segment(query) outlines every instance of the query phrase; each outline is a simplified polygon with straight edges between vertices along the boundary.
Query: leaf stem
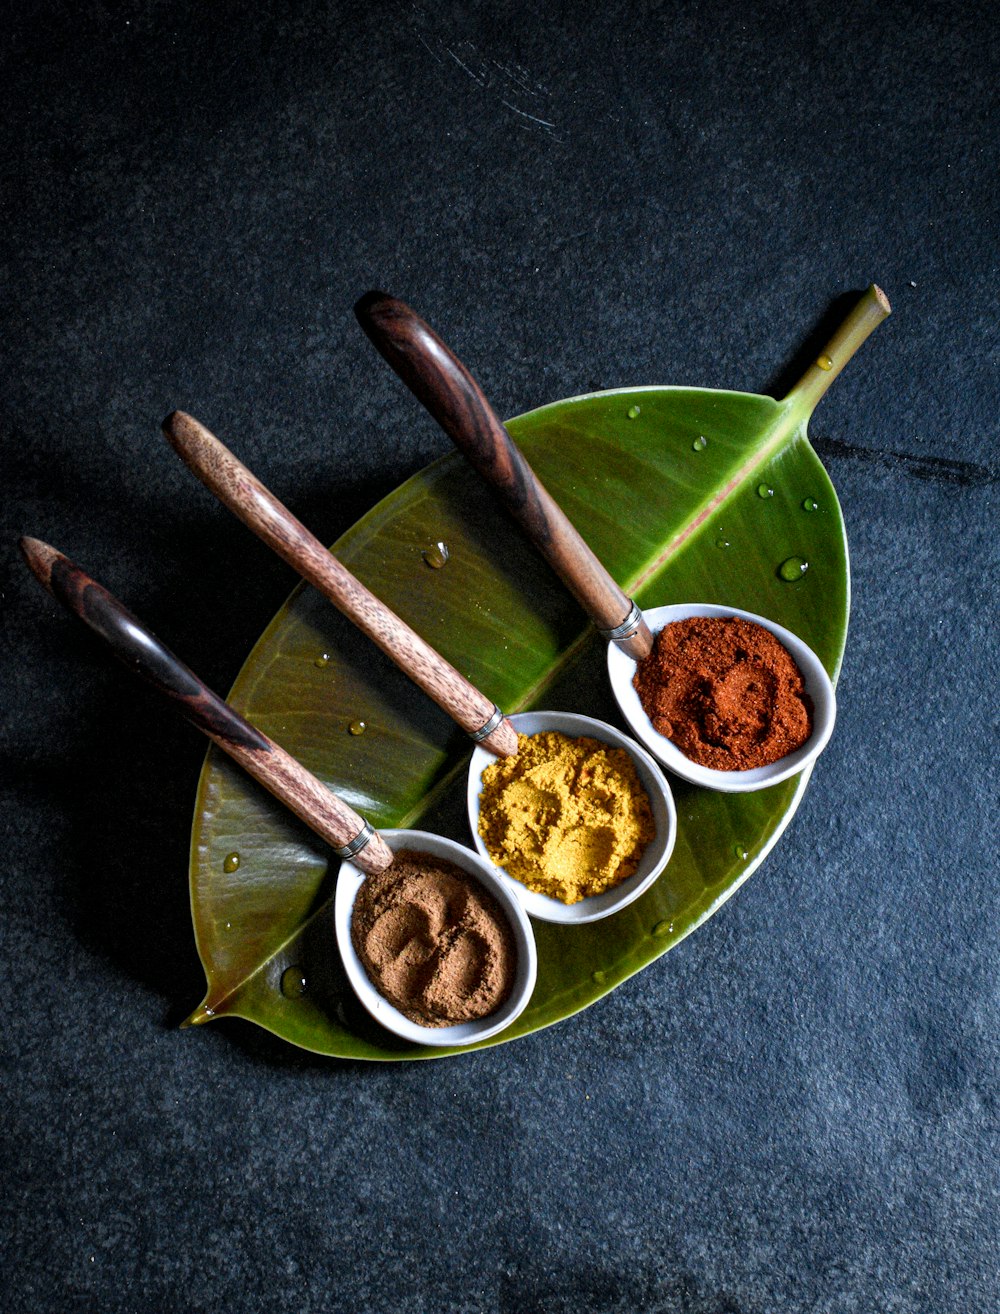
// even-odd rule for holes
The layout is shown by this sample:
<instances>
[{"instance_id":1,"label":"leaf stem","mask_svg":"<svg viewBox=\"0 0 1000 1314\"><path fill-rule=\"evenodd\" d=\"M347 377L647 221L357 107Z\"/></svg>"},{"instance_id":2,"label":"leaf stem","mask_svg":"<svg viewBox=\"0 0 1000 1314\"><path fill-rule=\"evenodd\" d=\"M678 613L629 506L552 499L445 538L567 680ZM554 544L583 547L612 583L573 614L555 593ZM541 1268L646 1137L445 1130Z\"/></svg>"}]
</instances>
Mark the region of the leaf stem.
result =
<instances>
[{"instance_id":1,"label":"leaf stem","mask_svg":"<svg viewBox=\"0 0 1000 1314\"><path fill-rule=\"evenodd\" d=\"M871 284L796 385L790 390L785 400L793 405L795 411L809 415L847 363L872 332L891 312L889 301L880 288Z\"/></svg>"}]
</instances>

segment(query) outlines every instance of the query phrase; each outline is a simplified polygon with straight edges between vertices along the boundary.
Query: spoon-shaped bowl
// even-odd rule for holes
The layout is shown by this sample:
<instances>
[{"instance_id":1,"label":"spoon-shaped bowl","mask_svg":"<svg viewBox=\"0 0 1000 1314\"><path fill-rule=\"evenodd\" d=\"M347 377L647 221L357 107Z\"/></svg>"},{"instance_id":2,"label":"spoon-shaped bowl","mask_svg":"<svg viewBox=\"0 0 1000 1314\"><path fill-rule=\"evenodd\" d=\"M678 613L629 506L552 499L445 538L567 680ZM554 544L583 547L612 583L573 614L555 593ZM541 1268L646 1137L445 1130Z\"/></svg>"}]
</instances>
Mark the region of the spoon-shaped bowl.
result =
<instances>
[{"instance_id":1,"label":"spoon-shaped bowl","mask_svg":"<svg viewBox=\"0 0 1000 1314\"><path fill-rule=\"evenodd\" d=\"M537 976L537 954L532 927L519 901L493 867L460 843L425 832L395 829L380 832L394 851L413 849L453 863L474 878L492 895L510 924L518 957L513 990L503 1005L493 1013L476 1020L439 1028L426 1027L410 1020L376 990L358 956L351 938L351 921L357 895L365 879L365 873L349 860L344 862L339 873L334 905L336 938L347 977L360 1003L379 1024L405 1040L429 1046L465 1046L494 1036L510 1025L528 1005ZM495 755L483 749L488 760L495 761Z\"/></svg>"},{"instance_id":2,"label":"spoon-shaped bowl","mask_svg":"<svg viewBox=\"0 0 1000 1314\"><path fill-rule=\"evenodd\" d=\"M478 830L483 770L496 761L495 756L480 747L475 750L470 763L467 802L470 825L476 849L530 916L542 921L563 924L583 924L607 917L630 904L648 889L667 865L675 843L677 824L676 811L669 785L651 756L631 739L610 725L583 715L560 712L541 711L516 714L509 719L519 734L532 735L549 731L557 731L573 737L590 737L625 750L630 754L651 805L656 833L644 851L634 874L612 889L568 905L548 896L531 891L493 862Z\"/></svg>"},{"instance_id":3,"label":"spoon-shaped bowl","mask_svg":"<svg viewBox=\"0 0 1000 1314\"><path fill-rule=\"evenodd\" d=\"M615 644L608 644L607 663L613 694L631 730L654 757L675 775L693 784L723 792L750 792L774 785L810 767L825 747L833 731L836 711L835 693L829 676L813 650L789 630L764 617L737 609L708 604L690 603L664 606L647 610L643 614L651 633L658 634L667 624L695 617L743 618L768 630L791 654L803 677L807 693L813 704L813 732L802 747L769 765L745 770L726 771L701 766L690 759L671 741L655 729L642 706L632 682L637 663Z\"/></svg>"}]
</instances>

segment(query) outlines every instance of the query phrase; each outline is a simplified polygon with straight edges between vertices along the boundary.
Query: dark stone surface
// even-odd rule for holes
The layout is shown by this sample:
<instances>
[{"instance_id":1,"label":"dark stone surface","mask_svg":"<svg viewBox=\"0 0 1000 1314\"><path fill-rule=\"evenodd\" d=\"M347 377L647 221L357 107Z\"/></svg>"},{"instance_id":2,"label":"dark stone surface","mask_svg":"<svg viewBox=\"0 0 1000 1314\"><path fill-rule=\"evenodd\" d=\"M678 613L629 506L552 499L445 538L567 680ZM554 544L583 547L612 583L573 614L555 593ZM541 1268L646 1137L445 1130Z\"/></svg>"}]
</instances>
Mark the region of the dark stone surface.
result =
<instances>
[{"instance_id":1,"label":"dark stone surface","mask_svg":"<svg viewBox=\"0 0 1000 1314\"><path fill-rule=\"evenodd\" d=\"M610 5L85 3L5 6L1 101L3 780L7 841L2 869L4 1250L0 1302L5 1311L440 1311L985 1314L999 1306L996 834L997 36L993 4ZM503 415L596 387L669 381L780 392L835 298L877 280L895 311L824 400L811 429L844 506L853 558L853 615L834 741L792 826L763 867L717 916L665 959L577 1018L517 1043L446 1063L370 1066L316 1060L238 1022L178 1033L203 984L186 905L186 846L202 741L121 674L26 573L13 545L21 532L51 540L119 594L213 686L225 689L292 583L291 574L198 487L158 436L159 419L179 404L236 441L249 465L327 541L446 446L357 330L350 307L372 285L403 294L451 338Z\"/></svg>"}]
</instances>

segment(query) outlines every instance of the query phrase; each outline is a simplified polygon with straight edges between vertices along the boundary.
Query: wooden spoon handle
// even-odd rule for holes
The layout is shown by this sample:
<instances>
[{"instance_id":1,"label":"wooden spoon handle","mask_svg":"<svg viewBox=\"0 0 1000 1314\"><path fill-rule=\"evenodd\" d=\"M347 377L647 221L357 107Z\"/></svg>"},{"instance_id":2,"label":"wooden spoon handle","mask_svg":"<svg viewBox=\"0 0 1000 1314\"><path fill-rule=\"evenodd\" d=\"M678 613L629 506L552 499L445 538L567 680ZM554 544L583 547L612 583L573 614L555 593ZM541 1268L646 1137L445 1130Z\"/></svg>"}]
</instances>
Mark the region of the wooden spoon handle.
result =
<instances>
[{"instance_id":1,"label":"wooden spoon handle","mask_svg":"<svg viewBox=\"0 0 1000 1314\"><path fill-rule=\"evenodd\" d=\"M517 734L491 701L352 575L286 507L204 426L187 414L176 410L164 421L163 430L171 445L202 482L267 544L325 596L393 660L426 693L473 738L499 755L517 754ZM484 736L483 729L492 723L493 729Z\"/></svg>"},{"instance_id":2,"label":"wooden spoon handle","mask_svg":"<svg viewBox=\"0 0 1000 1314\"><path fill-rule=\"evenodd\" d=\"M408 305L381 292L372 291L356 302L355 315L375 347L433 416L482 477L498 491L508 509L596 625L637 660L649 653L652 637L641 615L633 615L633 605L542 485L496 415L471 374L427 324ZM625 627L625 634L612 636L610 632Z\"/></svg>"},{"instance_id":3,"label":"wooden spoon handle","mask_svg":"<svg viewBox=\"0 0 1000 1314\"><path fill-rule=\"evenodd\" d=\"M210 689L127 610L122 603L57 550L35 538L23 538L20 545L31 570L51 594L104 639L117 657L179 706L182 714L343 856L349 856L364 871L372 873L386 869L392 863L393 853L369 824L278 745L253 726Z\"/></svg>"}]
</instances>

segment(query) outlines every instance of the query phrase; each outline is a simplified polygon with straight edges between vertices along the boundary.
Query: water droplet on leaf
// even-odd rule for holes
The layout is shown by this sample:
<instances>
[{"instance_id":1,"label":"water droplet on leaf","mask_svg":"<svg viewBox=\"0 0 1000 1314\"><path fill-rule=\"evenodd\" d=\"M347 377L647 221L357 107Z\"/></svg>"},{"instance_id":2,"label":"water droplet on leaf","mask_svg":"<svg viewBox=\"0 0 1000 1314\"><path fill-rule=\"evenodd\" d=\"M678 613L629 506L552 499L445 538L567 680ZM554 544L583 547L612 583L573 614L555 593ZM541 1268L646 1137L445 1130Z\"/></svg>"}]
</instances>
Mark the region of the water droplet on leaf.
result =
<instances>
[{"instance_id":1,"label":"water droplet on leaf","mask_svg":"<svg viewBox=\"0 0 1000 1314\"><path fill-rule=\"evenodd\" d=\"M811 497L807 497L802 502L802 508L808 512L815 512L818 508L819 505L816 499Z\"/></svg>"},{"instance_id":2,"label":"water droplet on leaf","mask_svg":"<svg viewBox=\"0 0 1000 1314\"><path fill-rule=\"evenodd\" d=\"M815 364L822 370L827 371L832 370L834 362L830 356L826 354L822 354L817 357Z\"/></svg>"},{"instance_id":3,"label":"water droplet on leaf","mask_svg":"<svg viewBox=\"0 0 1000 1314\"><path fill-rule=\"evenodd\" d=\"M706 449L709 440L704 435L700 435L695 438L692 444L692 449L697 452Z\"/></svg>"},{"instance_id":4,"label":"water droplet on leaf","mask_svg":"<svg viewBox=\"0 0 1000 1314\"><path fill-rule=\"evenodd\" d=\"M424 561L431 569L440 569L448 561L450 553L447 544L441 540L423 550L422 555Z\"/></svg>"},{"instance_id":5,"label":"water droplet on leaf","mask_svg":"<svg viewBox=\"0 0 1000 1314\"><path fill-rule=\"evenodd\" d=\"M786 582L794 582L801 579L808 570L808 563L804 558L797 556L791 556L783 561L779 566L777 572L780 579Z\"/></svg>"},{"instance_id":6,"label":"water droplet on leaf","mask_svg":"<svg viewBox=\"0 0 1000 1314\"><path fill-rule=\"evenodd\" d=\"M317 668L322 668L328 665L330 658L329 654L324 652L315 659L314 664Z\"/></svg>"},{"instance_id":7,"label":"water droplet on leaf","mask_svg":"<svg viewBox=\"0 0 1000 1314\"><path fill-rule=\"evenodd\" d=\"M628 408L627 415L628 419L635 419L639 417L640 413L640 407L637 405L633 405Z\"/></svg>"},{"instance_id":8,"label":"water droplet on leaf","mask_svg":"<svg viewBox=\"0 0 1000 1314\"><path fill-rule=\"evenodd\" d=\"M366 722L360 719L351 722L348 728L351 735L357 736L363 734L366 729Z\"/></svg>"},{"instance_id":9,"label":"water droplet on leaf","mask_svg":"<svg viewBox=\"0 0 1000 1314\"><path fill-rule=\"evenodd\" d=\"M231 874L238 870L241 861L239 853L235 851L227 855L223 863L223 871Z\"/></svg>"},{"instance_id":10,"label":"water droplet on leaf","mask_svg":"<svg viewBox=\"0 0 1000 1314\"><path fill-rule=\"evenodd\" d=\"M757 493L760 498L765 499L773 497L775 489L766 483L761 482L757 487Z\"/></svg>"},{"instance_id":11,"label":"water droplet on leaf","mask_svg":"<svg viewBox=\"0 0 1000 1314\"><path fill-rule=\"evenodd\" d=\"M306 977L301 967L297 966L291 966L284 971L281 977L280 986L282 994L288 998L298 998L306 993L308 986Z\"/></svg>"}]
</instances>

